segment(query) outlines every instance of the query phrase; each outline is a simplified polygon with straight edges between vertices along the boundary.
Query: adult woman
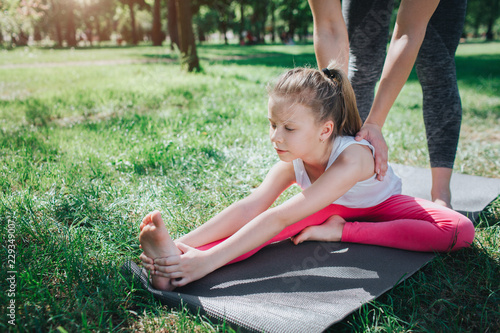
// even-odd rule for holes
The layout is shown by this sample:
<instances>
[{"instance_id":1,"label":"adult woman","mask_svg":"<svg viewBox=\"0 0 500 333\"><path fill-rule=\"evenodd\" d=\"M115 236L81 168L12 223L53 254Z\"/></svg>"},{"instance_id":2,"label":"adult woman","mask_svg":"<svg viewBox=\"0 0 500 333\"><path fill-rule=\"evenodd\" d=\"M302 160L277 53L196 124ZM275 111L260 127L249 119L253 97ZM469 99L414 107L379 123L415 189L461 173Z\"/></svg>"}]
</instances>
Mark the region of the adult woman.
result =
<instances>
[{"instance_id":1,"label":"adult woman","mask_svg":"<svg viewBox=\"0 0 500 333\"><path fill-rule=\"evenodd\" d=\"M432 173L432 201L451 207L450 181L458 142L462 112L456 77L454 57L462 31L466 8L466 0L430 0L424 1L402 0L399 10L391 42L386 57L386 49L389 25L393 6L393 0L342 0L342 16L340 0L309 0L314 20L314 38L316 55L319 67L323 67L333 59L337 60L345 71L349 66L349 77L355 91L359 111L364 124L357 137L366 139L376 148L376 162L375 169L379 179L383 178L387 169L387 148L381 130L389 111L407 79L414 64L423 90L423 109ZM375 97L373 91L380 77L380 84Z\"/></svg>"}]
</instances>

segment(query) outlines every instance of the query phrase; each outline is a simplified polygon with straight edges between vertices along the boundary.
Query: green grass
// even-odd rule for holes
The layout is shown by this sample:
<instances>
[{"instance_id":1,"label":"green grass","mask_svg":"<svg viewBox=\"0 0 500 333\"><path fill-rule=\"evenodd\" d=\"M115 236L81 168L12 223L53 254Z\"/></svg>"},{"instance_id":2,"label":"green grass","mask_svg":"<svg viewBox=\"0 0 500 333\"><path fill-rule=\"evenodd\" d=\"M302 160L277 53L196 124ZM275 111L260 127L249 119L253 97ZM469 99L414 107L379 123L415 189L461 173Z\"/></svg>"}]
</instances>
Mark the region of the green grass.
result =
<instances>
[{"instance_id":1,"label":"green grass","mask_svg":"<svg viewBox=\"0 0 500 333\"><path fill-rule=\"evenodd\" d=\"M199 48L204 72L195 74L182 73L176 61L177 55L166 48L143 47L60 50L24 48L1 52L0 63L0 210L2 255L1 290L8 290L7 274L8 224L15 225L16 262L16 328L7 324L7 306L0 307L0 330L23 331L112 331L225 331L228 326L211 324L208 319L188 313L185 309L167 309L136 285L122 278L118 270L125 260L139 256L138 222L151 209L161 209L174 236L181 236L236 200L245 196L260 183L271 165L277 160L267 138L266 83L287 67L316 64L312 45L239 47L211 45ZM473 247L456 253L441 255L412 277L336 325L334 331L384 332L401 331L500 331L500 270L499 245L500 198L493 203L485 209ZM457 58L458 75L464 109L464 117L456 164L456 171L481 176L498 177L500 168L500 43L460 45ZM419 166L428 166L428 157L421 113L421 90L413 73L396 103L384 129L392 161ZM8 304L11 298L2 292L0 304Z\"/></svg>"}]
</instances>

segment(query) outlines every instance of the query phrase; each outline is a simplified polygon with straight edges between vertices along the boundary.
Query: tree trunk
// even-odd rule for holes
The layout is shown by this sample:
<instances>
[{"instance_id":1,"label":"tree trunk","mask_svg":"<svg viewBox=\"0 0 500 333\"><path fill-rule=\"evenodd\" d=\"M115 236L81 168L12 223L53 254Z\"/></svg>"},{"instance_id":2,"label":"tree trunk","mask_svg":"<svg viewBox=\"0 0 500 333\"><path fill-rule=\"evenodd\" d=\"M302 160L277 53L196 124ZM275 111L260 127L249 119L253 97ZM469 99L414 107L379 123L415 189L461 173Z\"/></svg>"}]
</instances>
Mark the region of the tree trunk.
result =
<instances>
[{"instance_id":1,"label":"tree trunk","mask_svg":"<svg viewBox=\"0 0 500 333\"><path fill-rule=\"evenodd\" d=\"M74 10L72 4L68 2L67 6L66 19L66 36L67 46L70 47L76 47L77 45L76 35L75 20Z\"/></svg>"},{"instance_id":2,"label":"tree trunk","mask_svg":"<svg viewBox=\"0 0 500 333\"><path fill-rule=\"evenodd\" d=\"M194 70L199 71L200 69L199 60L197 54L192 24L191 7L191 0L175 0L176 4L179 40L179 45L181 53L181 67L186 68L188 72L192 72Z\"/></svg>"},{"instance_id":3,"label":"tree trunk","mask_svg":"<svg viewBox=\"0 0 500 333\"><path fill-rule=\"evenodd\" d=\"M55 30L57 41L57 46L62 48L64 39L63 36L62 29L60 21L61 20L55 19Z\"/></svg>"},{"instance_id":4,"label":"tree trunk","mask_svg":"<svg viewBox=\"0 0 500 333\"><path fill-rule=\"evenodd\" d=\"M16 42L16 45L21 46L26 46L28 45L29 37L23 30L19 29L19 31Z\"/></svg>"},{"instance_id":5,"label":"tree trunk","mask_svg":"<svg viewBox=\"0 0 500 333\"><path fill-rule=\"evenodd\" d=\"M90 46L92 47L93 45L93 24L90 20L85 23L86 27L85 34L87 38L87 42L88 41Z\"/></svg>"},{"instance_id":6,"label":"tree trunk","mask_svg":"<svg viewBox=\"0 0 500 333\"><path fill-rule=\"evenodd\" d=\"M487 23L486 41L491 41L494 39L493 28L495 22L498 16L499 5L499 1L497 0L496 1L492 1L491 5L489 9L489 17Z\"/></svg>"},{"instance_id":7,"label":"tree trunk","mask_svg":"<svg viewBox=\"0 0 500 333\"><path fill-rule=\"evenodd\" d=\"M275 14L276 6L274 1L272 1L270 11L271 9L271 37L272 43L275 43L276 39L276 23Z\"/></svg>"},{"instance_id":8,"label":"tree trunk","mask_svg":"<svg viewBox=\"0 0 500 333\"><path fill-rule=\"evenodd\" d=\"M163 41L163 35L161 29L161 0L156 0L154 1L153 12L152 37L153 46L161 46Z\"/></svg>"},{"instance_id":9,"label":"tree trunk","mask_svg":"<svg viewBox=\"0 0 500 333\"><path fill-rule=\"evenodd\" d=\"M245 24L244 9L244 5L242 2L240 5L240 29L239 33L240 37L240 42L243 38L244 39L243 33L245 29Z\"/></svg>"},{"instance_id":10,"label":"tree trunk","mask_svg":"<svg viewBox=\"0 0 500 333\"><path fill-rule=\"evenodd\" d=\"M96 26L96 34L98 38L98 44L99 46L102 41L103 40L102 35L101 28L101 24L100 20L97 20L96 23L95 28Z\"/></svg>"},{"instance_id":11,"label":"tree trunk","mask_svg":"<svg viewBox=\"0 0 500 333\"><path fill-rule=\"evenodd\" d=\"M197 29L198 40L200 44L205 41L206 41L206 37L204 32L201 27L198 26Z\"/></svg>"},{"instance_id":12,"label":"tree trunk","mask_svg":"<svg viewBox=\"0 0 500 333\"><path fill-rule=\"evenodd\" d=\"M180 48L179 43L178 25L177 18L177 11L176 0L167 0L167 23L168 31L171 41L171 50L174 50L174 45L178 48Z\"/></svg>"},{"instance_id":13,"label":"tree trunk","mask_svg":"<svg viewBox=\"0 0 500 333\"><path fill-rule=\"evenodd\" d=\"M488 23L486 35L486 40L488 41L492 41L493 39L493 20L490 19Z\"/></svg>"},{"instance_id":14,"label":"tree trunk","mask_svg":"<svg viewBox=\"0 0 500 333\"><path fill-rule=\"evenodd\" d=\"M129 7L129 11L131 22L131 31L132 43L133 45L137 45L138 44L136 28L135 15L134 8L134 2L133 0L129 0L128 3Z\"/></svg>"},{"instance_id":15,"label":"tree trunk","mask_svg":"<svg viewBox=\"0 0 500 333\"><path fill-rule=\"evenodd\" d=\"M222 22L220 24L222 32L224 37L224 41L225 45L228 45L227 30L227 18L228 20L226 13L218 12L224 17ZM223 11L225 10L224 8Z\"/></svg>"},{"instance_id":16,"label":"tree trunk","mask_svg":"<svg viewBox=\"0 0 500 333\"><path fill-rule=\"evenodd\" d=\"M39 26L40 23L35 23L33 29L34 29L33 33L33 37L34 41L41 41L42 39L42 31ZM0 37L0 43L1 41L1 36ZM1 35L1 32L0 34Z\"/></svg>"}]
</instances>

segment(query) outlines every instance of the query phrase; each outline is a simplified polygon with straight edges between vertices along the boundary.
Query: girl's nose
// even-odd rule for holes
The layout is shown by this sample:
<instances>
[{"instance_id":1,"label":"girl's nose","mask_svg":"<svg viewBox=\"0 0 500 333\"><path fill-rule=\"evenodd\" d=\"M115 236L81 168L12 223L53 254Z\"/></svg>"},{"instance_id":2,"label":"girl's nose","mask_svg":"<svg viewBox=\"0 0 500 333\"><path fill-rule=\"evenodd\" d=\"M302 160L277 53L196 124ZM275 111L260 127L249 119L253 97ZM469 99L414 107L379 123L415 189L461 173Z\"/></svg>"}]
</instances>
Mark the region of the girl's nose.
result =
<instances>
[{"instance_id":1,"label":"girl's nose","mask_svg":"<svg viewBox=\"0 0 500 333\"><path fill-rule=\"evenodd\" d=\"M271 142L281 143L282 141L282 137L279 133L278 128L274 129L271 128L270 136Z\"/></svg>"}]
</instances>

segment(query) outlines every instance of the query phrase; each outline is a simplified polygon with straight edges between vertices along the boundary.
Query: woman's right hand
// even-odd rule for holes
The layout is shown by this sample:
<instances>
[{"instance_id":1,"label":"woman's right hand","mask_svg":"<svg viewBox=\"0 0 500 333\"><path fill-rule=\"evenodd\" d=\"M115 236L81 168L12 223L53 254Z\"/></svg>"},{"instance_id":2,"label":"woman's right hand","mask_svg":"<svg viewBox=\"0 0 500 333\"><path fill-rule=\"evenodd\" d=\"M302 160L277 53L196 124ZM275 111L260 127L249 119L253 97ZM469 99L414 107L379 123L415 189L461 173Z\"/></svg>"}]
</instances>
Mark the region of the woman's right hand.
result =
<instances>
[{"instance_id":1,"label":"woman's right hand","mask_svg":"<svg viewBox=\"0 0 500 333\"><path fill-rule=\"evenodd\" d=\"M367 123L365 123L360 130L356 135L355 139L359 142L362 138L366 140L375 148L375 172L379 181L382 181L387 172L388 166L388 148L384 138L381 131L381 127L375 124Z\"/></svg>"}]
</instances>

